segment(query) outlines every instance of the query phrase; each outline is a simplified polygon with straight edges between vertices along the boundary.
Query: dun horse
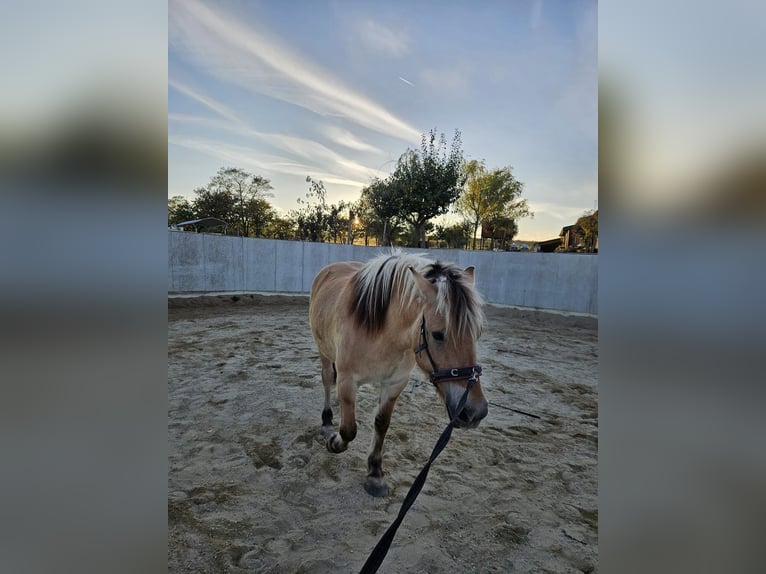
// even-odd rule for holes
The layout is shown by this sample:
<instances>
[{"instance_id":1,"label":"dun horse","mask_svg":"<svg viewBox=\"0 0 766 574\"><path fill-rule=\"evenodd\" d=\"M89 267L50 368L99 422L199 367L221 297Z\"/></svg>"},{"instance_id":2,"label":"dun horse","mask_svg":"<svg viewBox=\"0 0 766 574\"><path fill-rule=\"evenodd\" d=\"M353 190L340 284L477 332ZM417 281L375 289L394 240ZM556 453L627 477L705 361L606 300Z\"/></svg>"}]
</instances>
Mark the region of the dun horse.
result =
<instances>
[{"instance_id":1,"label":"dun horse","mask_svg":"<svg viewBox=\"0 0 766 574\"><path fill-rule=\"evenodd\" d=\"M391 255L381 255L364 264L357 262L338 262L324 267L313 280L310 301L310 324L320 355L325 398L322 420L321 435L327 437L327 449L335 454L344 451L357 434L355 399L357 386L362 383L380 383L380 401L374 421L374 436L368 458L368 472L364 490L374 496L386 496L388 489L383 478L382 447L396 400L407 384L410 373L415 365L430 376L452 419L469 378L476 379L456 423L460 427L476 427L487 414L487 406L478 377L481 371L476 360L476 343L483 326L482 299L474 288L474 269L433 261L423 256L394 251ZM339 432L334 431L330 394L335 382L340 406Z\"/></svg>"}]
</instances>

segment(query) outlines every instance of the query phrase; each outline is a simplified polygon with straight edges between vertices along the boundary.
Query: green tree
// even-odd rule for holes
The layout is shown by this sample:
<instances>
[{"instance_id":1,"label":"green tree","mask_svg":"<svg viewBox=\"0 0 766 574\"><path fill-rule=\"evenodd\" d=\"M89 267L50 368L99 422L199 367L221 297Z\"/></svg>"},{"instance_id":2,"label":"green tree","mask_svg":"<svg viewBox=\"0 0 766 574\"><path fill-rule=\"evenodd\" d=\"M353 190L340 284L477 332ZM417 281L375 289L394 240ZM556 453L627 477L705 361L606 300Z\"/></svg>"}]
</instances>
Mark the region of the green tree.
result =
<instances>
[{"instance_id":1,"label":"green tree","mask_svg":"<svg viewBox=\"0 0 766 574\"><path fill-rule=\"evenodd\" d=\"M396 187L386 180L381 180L376 178L367 186L362 189L360 198L354 207L354 211L360 218L364 225L365 232L376 236L377 245L393 245L391 238L401 231L400 200L396 192Z\"/></svg>"},{"instance_id":2,"label":"green tree","mask_svg":"<svg viewBox=\"0 0 766 574\"><path fill-rule=\"evenodd\" d=\"M466 220L447 226L437 225L435 229L434 237L441 243L445 244L447 248L458 249L463 249L468 245L472 227L471 222Z\"/></svg>"},{"instance_id":3,"label":"green tree","mask_svg":"<svg viewBox=\"0 0 766 574\"><path fill-rule=\"evenodd\" d=\"M192 220L196 218L196 216L193 205L187 198L177 195L168 199L168 226L179 223Z\"/></svg>"},{"instance_id":4,"label":"green tree","mask_svg":"<svg viewBox=\"0 0 766 574\"><path fill-rule=\"evenodd\" d=\"M598 210L591 212L587 212L576 221L576 226L580 236L582 237L585 251L591 253L595 251L598 234Z\"/></svg>"},{"instance_id":5,"label":"green tree","mask_svg":"<svg viewBox=\"0 0 766 574\"><path fill-rule=\"evenodd\" d=\"M465 217L472 225L473 248L476 249L475 240L479 225L483 222L498 221L502 219L515 221L520 218L532 215L526 199L520 197L523 191L523 184L514 177L510 167L488 171L483 161L472 160L462 165L465 177L465 185L459 198L456 203L456 211Z\"/></svg>"},{"instance_id":6,"label":"green tree","mask_svg":"<svg viewBox=\"0 0 766 574\"><path fill-rule=\"evenodd\" d=\"M349 217L343 214L349 212L350 205L341 200L338 204L332 204L327 207L327 228L328 238L331 236L334 243L338 243L339 237L343 243L347 243L349 224Z\"/></svg>"},{"instance_id":7,"label":"green tree","mask_svg":"<svg viewBox=\"0 0 766 574\"><path fill-rule=\"evenodd\" d=\"M413 243L420 247L427 247L426 236L426 227L430 220L437 216L445 214L460 195L465 179L462 169L463 157L461 146L460 132L456 130L449 153L444 133L437 139L435 130L431 130L428 135L422 136L420 153L408 149L399 159L393 174L384 181L386 185L392 186L390 192L398 209L398 215L412 225L414 234Z\"/></svg>"},{"instance_id":8,"label":"green tree","mask_svg":"<svg viewBox=\"0 0 766 574\"><path fill-rule=\"evenodd\" d=\"M482 222L482 249L483 247L483 238L490 238L492 241L491 248L495 247L494 241L499 240L501 249L505 250L510 242L511 242L518 232L518 226L514 218L507 215L502 214L493 216Z\"/></svg>"},{"instance_id":9,"label":"green tree","mask_svg":"<svg viewBox=\"0 0 766 574\"><path fill-rule=\"evenodd\" d=\"M298 198L299 209L289 211L288 216L295 226L297 238L304 241L322 242L331 240L335 242L345 242L348 237L349 217L343 214L349 210L350 204L342 201L337 204L327 204L325 187L322 181L316 181L307 175L306 182L310 184L304 199Z\"/></svg>"},{"instance_id":10,"label":"green tree","mask_svg":"<svg viewBox=\"0 0 766 574\"><path fill-rule=\"evenodd\" d=\"M296 234L295 223L289 219L276 216L274 216L265 226L263 233L264 236L269 238L287 240L294 239Z\"/></svg>"},{"instance_id":11,"label":"green tree","mask_svg":"<svg viewBox=\"0 0 766 574\"><path fill-rule=\"evenodd\" d=\"M248 201L246 208L247 215L249 222L249 227L250 235L257 237L264 237L269 224L276 218L276 211L273 207L267 200L260 198L253 198Z\"/></svg>"},{"instance_id":12,"label":"green tree","mask_svg":"<svg viewBox=\"0 0 766 574\"><path fill-rule=\"evenodd\" d=\"M308 191L305 195L305 199L298 198L297 201L300 207L289 212L289 216L295 225L297 238L304 241L322 242L328 225L328 210L326 200L326 190L322 181L316 181L307 175L306 182L310 184Z\"/></svg>"},{"instance_id":13,"label":"green tree","mask_svg":"<svg viewBox=\"0 0 766 574\"><path fill-rule=\"evenodd\" d=\"M230 225L238 235L247 237L253 234L256 227L262 228L267 211L262 201L267 197L274 196L270 192L273 188L267 179L238 168L227 167L220 169L211 179L208 188L211 192L229 195L232 199L232 208Z\"/></svg>"},{"instance_id":14,"label":"green tree","mask_svg":"<svg viewBox=\"0 0 766 574\"><path fill-rule=\"evenodd\" d=\"M235 204L234 196L224 190L202 187L194 190L196 196L193 202L194 210L198 218L213 217L221 219L229 224L233 221L234 216ZM227 228L231 231L231 225Z\"/></svg>"}]
</instances>

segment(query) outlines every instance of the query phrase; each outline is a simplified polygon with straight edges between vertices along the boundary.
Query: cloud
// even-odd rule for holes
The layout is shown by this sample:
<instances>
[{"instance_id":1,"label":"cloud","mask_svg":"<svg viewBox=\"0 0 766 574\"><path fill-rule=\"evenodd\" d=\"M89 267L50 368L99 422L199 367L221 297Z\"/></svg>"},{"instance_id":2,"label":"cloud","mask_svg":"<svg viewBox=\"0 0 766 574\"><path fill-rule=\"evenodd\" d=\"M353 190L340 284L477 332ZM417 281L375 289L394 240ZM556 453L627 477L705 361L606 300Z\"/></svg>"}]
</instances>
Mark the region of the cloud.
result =
<instances>
[{"instance_id":1,"label":"cloud","mask_svg":"<svg viewBox=\"0 0 766 574\"><path fill-rule=\"evenodd\" d=\"M364 45L373 51L396 57L404 56L410 52L408 35L401 30L397 31L392 30L381 24L372 20L368 19L362 22L359 26L359 37L363 45Z\"/></svg>"},{"instance_id":2,"label":"cloud","mask_svg":"<svg viewBox=\"0 0 766 574\"><path fill-rule=\"evenodd\" d=\"M227 82L303 107L321 115L342 117L371 130L409 142L420 141L420 132L372 100L344 85L342 81L315 63L308 60L265 32L256 30L195 0L171 0L169 10L169 39L172 47L213 75Z\"/></svg>"},{"instance_id":3,"label":"cloud","mask_svg":"<svg viewBox=\"0 0 766 574\"><path fill-rule=\"evenodd\" d=\"M169 136L167 143L199 152L237 166L266 172L273 172L304 177L309 174L316 179L320 179L327 183L354 187L358 189L367 184L362 181L355 180L337 173L322 170L314 165L299 162L280 156L264 154L261 150L243 146L238 146L217 141L197 138L177 136Z\"/></svg>"},{"instance_id":4,"label":"cloud","mask_svg":"<svg viewBox=\"0 0 766 574\"><path fill-rule=\"evenodd\" d=\"M388 174L345 157L315 141L299 137L273 133L261 132L240 124L235 124L191 116L170 114L168 118L171 122L178 121L188 123L196 123L258 140L291 156L293 160L278 156L266 156L262 149L232 145L215 140L194 139L189 137L175 136L169 137L169 142L186 148L204 152L227 161L243 162L252 167L278 171L284 173L315 173L329 167L332 171L328 180L350 182L362 188L372 177L385 178ZM272 161L264 162L253 158L271 157Z\"/></svg>"},{"instance_id":5,"label":"cloud","mask_svg":"<svg viewBox=\"0 0 766 574\"><path fill-rule=\"evenodd\" d=\"M279 149L292 155L311 161L314 166L327 165L336 166L347 175L368 180L375 177L382 178L388 174L351 160L314 140L282 134L264 132L253 129L226 106L213 98L199 93L172 79L168 81L171 86L216 112L222 119L209 118L185 114L168 113L168 122L194 124L239 135L245 137L257 139L268 145ZM380 149L362 141L348 131L329 125L325 130L329 138L337 143L354 150L382 153ZM227 159L234 157L243 158L234 148L227 147ZM205 151L211 151L215 144L208 141L203 147ZM248 150L252 154L260 154L255 150ZM332 179L339 179L336 175Z\"/></svg>"},{"instance_id":6,"label":"cloud","mask_svg":"<svg viewBox=\"0 0 766 574\"><path fill-rule=\"evenodd\" d=\"M350 149L376 153L383 153L382 150L361 140L349 131L333 126L329 126L323 129L326 136L336 143Z\"/></svg>"},{"instance_id":7,"label":"cloud","mask_svg":"<svg viewBox=\"0 0 766 574\"><path fill-rule=\"evenodd\" d=\"M200 94L189 87L181 83L170 78L167 83L173 88L207 107L209 109L224 118L233 121L240 121L237 117L229 108L213 99Z\"/></svg>"},{"instance_id":8,"label":"cloud","mask_svg":"<svg viewBox=\"0 0 766 574\"><path fill-rule=\"evenodd\" d=\"M536 218L542 215L547 215L567 225L574 222L589 209L585 207L569 207L554 203L529 201L530 210L534 212Z\"/></svg>"}]
</instances>

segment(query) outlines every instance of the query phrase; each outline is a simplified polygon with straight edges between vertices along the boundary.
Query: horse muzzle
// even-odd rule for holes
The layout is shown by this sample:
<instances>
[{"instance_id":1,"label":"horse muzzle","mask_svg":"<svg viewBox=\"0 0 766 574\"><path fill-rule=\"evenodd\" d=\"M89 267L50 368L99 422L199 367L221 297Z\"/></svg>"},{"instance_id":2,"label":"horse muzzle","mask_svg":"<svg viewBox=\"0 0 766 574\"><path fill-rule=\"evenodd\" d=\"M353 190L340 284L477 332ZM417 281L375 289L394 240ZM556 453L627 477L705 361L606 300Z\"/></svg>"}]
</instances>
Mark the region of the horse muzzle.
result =
<instances>
[{"instance_id":1,"label":"horse muzzle","mask_svg":"<svg viewBox=\"0 0 766 574\"><path fill-rule=\"evenodd\" d=\"M475 394L470 392L462 409L456 418L457 411L461 399L465 392L465 387L454 380L453 382L440 384L448 414L450 420L454 420L454 426L458 428L475 428L488 415L488 403L479 390L478 397L470 395Z\"/></svg>"},{"instance_id":2,"label":"horse muzzle","mask_svg":"<svg viewBox=\"0 0 766 574\"><path fill-rule=\"evenodd\" d=\"M486 400L483 399L475 404L467 402L455 421L454 426L458 428L476 428L480 423L488 414L488 405ZM450 420L454 419L454 409L458 406L456 401L454 405L449 402L447 408Z\"/></svg>"}]
</instances>

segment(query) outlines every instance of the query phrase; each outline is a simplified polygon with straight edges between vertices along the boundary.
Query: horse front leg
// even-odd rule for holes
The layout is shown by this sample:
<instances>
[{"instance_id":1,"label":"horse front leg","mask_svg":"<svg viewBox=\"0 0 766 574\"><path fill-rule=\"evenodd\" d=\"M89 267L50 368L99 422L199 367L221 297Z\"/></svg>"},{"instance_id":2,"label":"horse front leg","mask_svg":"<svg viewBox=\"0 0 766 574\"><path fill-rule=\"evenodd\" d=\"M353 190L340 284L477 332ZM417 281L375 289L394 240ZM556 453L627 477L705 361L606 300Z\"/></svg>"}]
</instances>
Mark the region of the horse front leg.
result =
<instances>
[{"instance_id":1,"label":"horse front leg","mask_svg":"<svg viewBox=\"0 0 766 574\"><path fill-rule=\"evenodd\" d=\"M328 357L321 355L320 357L322 369L321 373L324 390L324 405L322 413L322 425L320 433L321 437L329 437L333 432L333 414L331 406L331 390L335 383L337 374L334 363Z\"/></svg>"},{"instance_id":2,"label":"horse front leg","mask_svg":"<svg viewBox=\"0 0 766 574\"><path fill-rule=\"evenodd\" d=\"M388 488L384 478L384 473L382 467L382 449L384 440L389 427L392 414L396 401L401 391L407 384L393 388L393 394L388 394L382 389L379 407L374 420L374 434L371 449L368 458L368 472L364 487L369 494L375 497L385 497L388 493Z\"/></svg>"},{"instance_id":3,"label":"horse front leg","mask_svg":"<svg viewBox=\"0 0 766 574\"><path fill-rule=\"evenodd\" d=\"M327 447L330 452L337 453L344 452L347 448L349 443L356 437L357 431L357 426L355 416L355 408L356 382L349 377L338 374L338 395L340 406L340 419L339 432L332 433L327 442Z\"/></svg>"}]
</instances>

